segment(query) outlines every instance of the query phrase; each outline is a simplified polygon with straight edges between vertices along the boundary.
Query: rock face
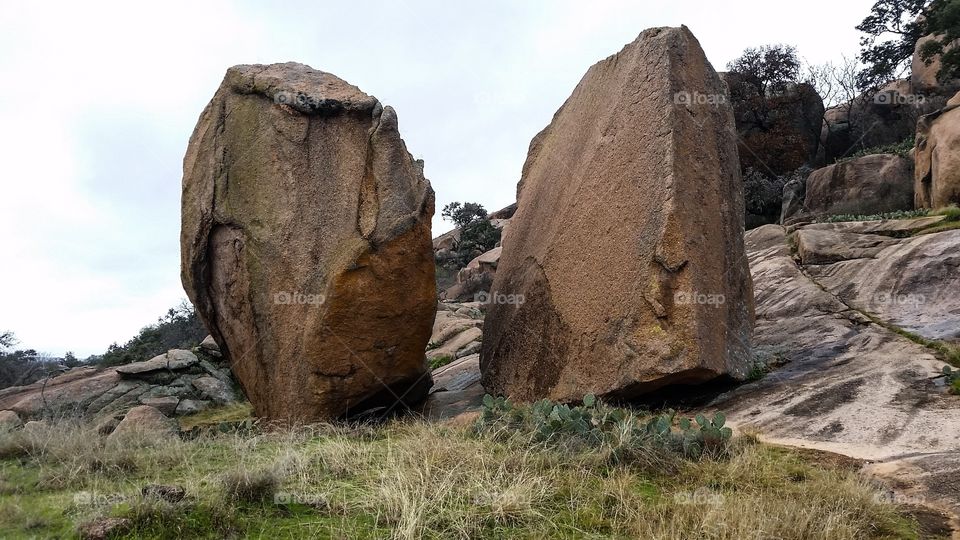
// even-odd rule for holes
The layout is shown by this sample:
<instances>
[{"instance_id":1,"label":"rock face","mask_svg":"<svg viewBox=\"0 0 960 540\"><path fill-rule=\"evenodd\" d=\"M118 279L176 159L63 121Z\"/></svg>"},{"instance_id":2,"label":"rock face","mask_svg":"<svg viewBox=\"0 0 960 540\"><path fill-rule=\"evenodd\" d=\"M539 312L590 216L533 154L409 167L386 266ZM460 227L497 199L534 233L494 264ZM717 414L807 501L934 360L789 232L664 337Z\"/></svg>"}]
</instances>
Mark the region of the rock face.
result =
<instances>
[{"instance_id":1,"label":"rock face","mask_svg":"<svg viewBox=\"0 0 960 540\"><path fill-rule=\"evenodd\" d=\"M395 111L335 76L297 63L233 66L200 118L184 159L181 244L183 285L260 417L290 421L310 421L335 418L352 411L423 399L430 384L423 351L430 335L436 300L430 230L435 195L423 174L423 163L412 159L399 135Z\"/></svg>"},{"instance_id":2,"label":"rock face","mask_svg":"<svg viewBox=\"0 0 960 540\"><path fill-rule=\"evenodd\" d=\"M806 163L812 165L818 153L824 108L823 101L813 86L806 83L790 85L775 93L764 94L764 90L748 78L733 71L720 74L730 89L730 100L734 110L735 120L741 146L740 158L743 169L750 168L772 174L781 175L795 170Z\"/></svg>"},{"instance_id":3,"label":"rock face","mask_svg":"<svg viewBox=\"0 0 960 540\"><path fill-rule=\"evenodd\" d=\"M932 58L929 64L922 59L921 52L922 48L937 38L933 34L921 38L917 41L911 63L911 83L914 91L923 93L946 92L950 91L954 92L960 89L960 80L939 81L937 76L941 67L941 58L939 54ZM952 46L947 46L946 51L948 52L957 46L956 41Z\"/></svg>"},{"instance_id":4,"label":"rock face","mask_svg":"<svg viewBox=\"0 0 960 540\"><path fill-rule=\"evenodd\" d=\"M916 166L915 175L915 203L918 208L938 208L954 204L960 204L960 92L950 100L945 108L935 113L923 117L917 125L917 135L915 151Z\"/></svg>"},{"instance_id":5,"label":"rock face","mask_svg":"<svg viewBox=\"0 0 960 540\"><path fill-rule=\"evenodd\" d=\"M112 417L138 405L153 405L168 414L187 414L178 406L185 402L198 403L202 408L214 402L201 395L201 391L192 383L198 379L214 378L224 385L234 399L241 399L232 391L236 384L229 369L215 357L200 358L191 351L174 349L150 359L113 368L79 367L60 375L24 386L0 389L0 409L11 409L26 419L75 415L90 418Z\"/></svg>"},{"instance_id":6,"label":"rock face","mask_svg":"<svg viewBox=\"0 0 960 540\"><path fill-rule=\"evenodd\" d=\"M947 102L943 95L917 95L907 79L895 81L880 89L876 94L859 96L848 104L829 109L825 113L821 139L824 151L820 163L829 164L839 158L850 155L861 149L900 143L915 134L918 120L924 115L937 111Z\"/></svg>"},{"instance_id":7,"label":"rock face","mask_svg":"<svg viewBox=\"0 0 960 540\"><path fill-rule=\"evenodd\" d=\"M490 291L502 251L502 247L496 247L471 260L466 266L457 272L456 283L441 293L441 297L445 300L460 301L474 301Z\"/></svg>"},{"instance_id":8,"label":"rock face","mask_svg":"<svg viewBox=\"0 0 960 540\"><path fill-rule=\"evenodd\" d=\"M877 234L898 236L936 224L926 218L906 221L830 223L802 226L794 235L817 231L832 234L833 254L848 253L829 264L797 264L782 226L769 225L747 232L746 240L756 295L757 319L754 340L758 357L775 360L774 370L758 381L744 385L717 400L713 406L728 413L728 421L739 427L751 426L772 442L825 450L872 461L879 476L907 481L906 470L927 469L930 475L913 475L927 504L938 503L960 516L960 495L955 484L946 485L942 479L955 474L960 447L960 397L948 395L937 352L894 332L890 324L927 338L960 343L960 234L958 230L890 239L887 246L871 255L844 246L872 244ZM879 422L863 422L863 418L884 419ZM851 236L869 237L857 242Z\"/></svg>"},{"instance_id":9,"label":"rock face","mask_svg":"<svg viewBox=\"0 0 960 540\"><path fill-rule=\"evenodd\" d=\"M875 154L849 160L812 171L807 180L803 207L805 212L813 214L853 214L866 215L914 208L913 163L909 158L890 154Z\"/></svg>"},{"instance_id":10,"label":"rock face","mask_svg":"<svg viewBox=\"0 0 960 540\"><path fill-rule=\"evenodd\" d=\"M543 398L574 402L590 392L609 399L629 399L670 384L698 383L723 375L744 376L748 368L749 340L753 317L752 290L743 247L743 199L732 110L726 102L726 89L687 27L648 29L619 53L591 67L548 127L532 140L519 187L518 210L511 221L487 309L481 355L484 388L522 401Z\"/></svg>"}]
</instances>

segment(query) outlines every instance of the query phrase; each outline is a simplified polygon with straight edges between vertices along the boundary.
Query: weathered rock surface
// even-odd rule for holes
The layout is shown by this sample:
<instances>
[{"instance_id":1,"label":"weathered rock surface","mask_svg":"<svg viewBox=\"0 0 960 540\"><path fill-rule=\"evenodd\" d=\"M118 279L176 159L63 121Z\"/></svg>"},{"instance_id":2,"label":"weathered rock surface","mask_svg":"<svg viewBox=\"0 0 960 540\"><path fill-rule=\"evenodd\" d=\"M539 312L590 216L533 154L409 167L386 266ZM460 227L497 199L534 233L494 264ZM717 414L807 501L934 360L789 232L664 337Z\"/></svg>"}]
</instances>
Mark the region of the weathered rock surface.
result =
<instances>
[{"instance_id":1,"label":"weathered rock surface","mask_svg":"<svg viewBox=\"0 0 960 540\"><path fill-rule=\"evenodd\" d=\"M694 36L685 27L649 29L617 54L591 67L549 126L532 140L520 183L518 207L503 247L485 323L481 357L484 387L490 392L526 401L545 397L572 402L591 392L605 398L629 398L674 383L699 383L722 375L745 376L749 361L749 338L753 315L751 286L742 244L743 200L732 112L725 99L725 86L706 59ZM676 98L682 91L692 95L721 96L707 104ZM722 298L724 302L695 302L698 297Z\"/></svg>"},{"instance_id":2,"label":"weathered rock surface","mask_svg":"<svg viewBox=\"0 0 960 540\"><path fill-rule=\"evenodd\" d=\"M956 92L960 87L960 81L956 79L944 81L938 80L938 74L942 64L940 55L931 58L929 65L921 56L921 49L928 43L937 38L933 34L921 38L917 41L911 63L911 75L910 79L913 91L921 93L933 93ZM947 46L947 51L956 47L956 42L952 46Z\"/></svg>"},{"instance_id":3,"label":"weathered rock surface","mask_svg":"<svg viewBox=\"0 0 960 540\"><path fill-rule=\"evenodd\" d=\"M292 421L323 420L366 408L422 400L430 384L424 354L431 327L436 297L430 231L434 194L423 174L423 163L413 160L400 137L394 110L333 75L298 64L233 66L197 124L184 160L182 224L182 282L260 417Z\"/></svg>"},{"instance_id":4,"label":"weathered rock surface","mask_svg":"<svg viewBox=\"0 0 960 540\"><path fill-rule=\"evenodd\" d=\"M803 211L814 215L835 214L852 214L867 215L902 210L912 210L914 205L913 164L909 158L890 154L876 154L853 159L815 170L807 179Z\"/></svg>"},{"instance_id":5,"label":"weathered rock surface","mask_svg":"<svg viewBox=\"0 0 960 540\"><path fill-rule=\"evenodd\" d=\"M166 416L156 408L146 405L140 405L129 410L124 417L108 437L112 439L133 436L169 436L176 435L179 429L176 421Z\"/></svg>"},{"instance_id":6,"label":"weathered rock surface","mask_svg":"<svg viewBox=\"0 0 960 540\"><path fill-rule=\"evenodd\" d=\"M452 301L466 301L475 300L490 291L503 248L498 246L474 258L463 268L457 272L456 284L446 289L441 295L442 299Z\"/></svg>"},{"instance_id":7,"label":"weathered rock surface","mask_svg":"<svg viewBox=\"0 0 960 540\"><path fill-rule=\"evenodd\" d=\"M16 412L8 410L0 411L0 433L11 431L19 428L23 426L23 424L19 416Z\"/></svg>"},{"instance_id":8,"label":"weathered rock surface","mask_svg":"<svg viewBox=\"0 0 960 540\"><path fill-rule=\"evenodd\" d=\"M797 253L803 265L822 265L849 259L867 258L875 256L888 246L898 243L896 239L885 236L865 234L846 233L822 230L808 230L804 229L797 232L796 237Z\"/></svg>"},{"instance_id":9,"label":"weathered rock surface","mask_svg":"<svg viewBox=\"0 0 960 540\"><path fill-rule=\"evenodd\" d=\"M155 406L166 414L185 414L178 405L183 400L201 400L201 390L193 385L194 380L206 377L215 379L227 388L234 401L242 399L233 389L236 385L228 368L211 356L211 361L198 358L196 354L185 350L172 350L148 360L111 368L100 368L89 366L75 368L65 373L24 386L0 389L0 408L14 411L25 419L74 415L92 418L101 418L123 413L132 407L142 404Z\"/></svg>"},{"instance_id":10,"label":"weathered rock surface","mask_svg":"<svg viewBox=\"0 0 960 540\"><path fill-rule=\"evenodd\" d=\"M912 478L932 484L939 474L941 488L919 486L928 502L960 515L960 493L942 488L943 479L955 474L955 465L943 457L960 452L960 397L948 395L943 377L937 377L944 363L930 350L873 321L897 325L929 338L956 339L960 324L960 307L955 297L960 277L960 231L942 232L897 240L871 257L843 260L827 265L798 265L793 259L784 228L772 224L746 233L746 241L756 293L757 322L754 337L759 357L776 357L786 365L717 399L712 405L727 412L729 420L739 427L752 426L773 442L820 449L878 462L872 469L883 478ZM920 463L937 473L907 474L902 471ZM927 295L918 310L911 302L919 295ZM838 241L848 241L849 232L832 237ZM798 235L810 230L801 226Z\"/></svg>"},{"instance_id":11,"label":"weathered rock surface","mask_svg":"<svg viewBox=\"0 0 960 540\"><path fill-rule=\"evenodd\" d=\"M889 239L883 248L867 257L859 257L854 253L833 265L808 268L807 273L829 292L841 299L847 305L929 339L946 340L960 343L960 229L899 240ZM877 238L871 235L855 235L862 237Z\"/></svg>"},{"instance_id":12,"label":"weathered rock surface","mask_svg":"<svg viewBox=\"0 0 960 540\"><path fill-rule=\"evenodd\" d=\"M954 204L960 204L960 92L948 102L947 106L939 111L923 117L917 124L917 130L915 152L916 165L915 176L915 204L917 208L939 208Z\"/></svg>"},{"instance_id":13,"label":"weathered rock surface","mask_svg":"<svg viewBox=\"0 0 960 540\"><path fill-rule=\"evenodd\" d=\"M891 82L877 93L859 96L850 104L828 109L825 113L821 137L823 152L821 163L829 164L842 157L849 156L863 149L900 143L916 133L918 120L924 115L939 110L946 102L946 97L939 95L916 96L908 78Z\"/></svg>"}]
</instances>

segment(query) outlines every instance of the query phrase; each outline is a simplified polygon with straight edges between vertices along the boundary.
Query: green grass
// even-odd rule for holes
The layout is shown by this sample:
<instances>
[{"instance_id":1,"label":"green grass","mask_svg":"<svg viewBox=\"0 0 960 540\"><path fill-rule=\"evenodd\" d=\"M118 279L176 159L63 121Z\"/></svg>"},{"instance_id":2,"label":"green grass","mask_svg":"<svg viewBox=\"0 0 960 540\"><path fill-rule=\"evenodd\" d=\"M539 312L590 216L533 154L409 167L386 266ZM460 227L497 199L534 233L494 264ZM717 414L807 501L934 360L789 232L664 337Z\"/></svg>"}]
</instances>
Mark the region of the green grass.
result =
<instances>
[{"instance_id":1,"label":"green grass","mask_svg":"<svg viewBox=\"0 0 960 540\"><path fill-rule=\"evenodd\" d=\"M440 367L450 364L455 359L454 355L445 354L436 356L429 360L429 366L432 371Z\"/></svg>"},{"instance_id":2,"label":"green grass","mask_svg":"<svg viewBox=\"0 0 960 540\"><path fill-rule=\"evenodd\" d=\"M871 320L873 322L895 333L929 349L940 359L956 367L960 367L960 347L955 346L943 341L927 338L883 320L865 311L847 306L850 307Z\"/></svg>"},{"instance_id":3,"label":"green grass","mask_svg":"<svg viewBox=\"0 0 960 540\"><path fill-rule=\"evenodd\" d=\"M215 426L224 423L235 423L250 419L252 412L252 408L250 404L246 402L238 402L233 404L221 407L204 410L190 415L184 416L179 419L180 428L185 431L189 430L196 427L210 425Z\"/></svg>"},{"instance_id":4,"label":"green grass","mask_svg":"<svg viewBox=\"0 0 960 540\"><path fill-rule=\"evenodd\" d=\"M107 516L129 518L131 527L120 538L304 538L740 538L762 536L789 539L917 538L918 523L876 495L878 491L850 468L819 461L810 454L761 444L749 436L737 436L723 458L656 460L635 452L626 460L614 445L538 444L523 430L486 432L406 418L379 427L322 425L266 432L208 434L189 440L147 437L110 442L91 434L89 425L66 421L29 433L0 434L0 508L0 538L71 537L78 524ZM185 487L188 496L177 504L142 499L140 489L151 482ZM253 482L254 497L228 497L238 474L276 480Z\"/></svg>"}]
</instances>

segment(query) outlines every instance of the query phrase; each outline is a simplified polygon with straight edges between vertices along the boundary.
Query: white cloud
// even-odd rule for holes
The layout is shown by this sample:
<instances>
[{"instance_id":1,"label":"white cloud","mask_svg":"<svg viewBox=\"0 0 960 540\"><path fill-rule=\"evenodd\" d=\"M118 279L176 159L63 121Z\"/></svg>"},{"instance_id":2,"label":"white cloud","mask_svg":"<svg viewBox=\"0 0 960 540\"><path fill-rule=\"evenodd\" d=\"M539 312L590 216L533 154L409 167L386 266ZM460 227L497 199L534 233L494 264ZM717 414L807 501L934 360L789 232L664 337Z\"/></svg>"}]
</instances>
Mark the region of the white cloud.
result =
<instances>
[{"instance_id":1,"label":"white cloud","mask_svg":"<svg viewBox=\"0 0 960 540\"><path fill-rule=\"evenodd\" d=\"M718 70L746 47L775 42L795 43L804 57L817 63L857 51L856 23L869 11L872 0L842 2L812 1L786 14L767 2L751 1L656 4L615 0L593 2L492 0L473 4L433 1L237 3L221 2L9 2L0 4L0 113L6 127L0 134L0 230L4 231L0 284L0 329L15 330L24 345L55 353L73 350L81 355L103 351L111 341L124 341L182 299L178 266L179 186L182 155L195 122L230 64L296 60L339 75L398 109L401 130L412 154L426 160L426 172L437 193L438 208L453 200L473 200L495 209L512 202L530 138L545 126L589 65L617 51L646 27L687 23ZM449 227L436 217L435 232Z\"/></svg>"}]
</instances>

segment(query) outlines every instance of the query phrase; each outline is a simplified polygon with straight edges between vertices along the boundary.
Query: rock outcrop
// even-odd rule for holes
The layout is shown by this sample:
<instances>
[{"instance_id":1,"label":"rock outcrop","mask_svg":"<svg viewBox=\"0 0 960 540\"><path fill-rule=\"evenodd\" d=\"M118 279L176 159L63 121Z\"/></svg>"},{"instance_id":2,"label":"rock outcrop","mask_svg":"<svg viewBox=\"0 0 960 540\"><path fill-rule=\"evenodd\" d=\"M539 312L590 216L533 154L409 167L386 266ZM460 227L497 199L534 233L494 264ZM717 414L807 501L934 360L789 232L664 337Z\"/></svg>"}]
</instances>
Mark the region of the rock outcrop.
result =
<instances>
[{"instance_id":1,"label":"rock outcrop","mask_svg":"<svg viewBox=\"0 0 960 540\"><path fill-rule=\"evenodd\" d=\"M685 27L648 29L619 53L591 67L548 127L532 140L518 190L518 210L511 221L487 309L480 363L486 390L521 400L545 398L572 402L591 392L608 399L629 399L671 384L700 383L722 375L745 376L749 362L749 339L753 316L752 291L743 248L743 199L732 110L727 102L725 85L707 61L695 37Z\"/></svg>"},{"instance_id":2,"label":"rock outcrop","mask_svg":"<svg viewBox=\"0 0 960 540\"><path fill-rule=\"evenodd\" d=\"M924 115L937 111L945 105L946 97L935 94L916 94L908 79L901 79L890 83L875 93L859 96L849 103L825 111L821 140L824 151L820 161L824 164L834 163L837 159L848 156L865 149L901 143L915 134L918 120Z\"/></svg>"},{"instance_id":3,"label":"rock outcrop","mask_svg":"<svg viewBox=\"0 0 960 540\"><path fill-rule=\"evenodd\" d=\"M25 419L31 419L72 415L94 419L117 416L138 405L151 405L170 415L180 415L198 411L212 406L242 399L233 388L237 386L228 367L199 348L197 353L175 349L147 360L110 368L87 366L75 368L65 373L24 386L0 389L0 409L13 411ZM229 396L233 399L215 401L204 394L194 383L203 379L215 379L226 391L220 397Z\"/></svg>"},{"instance_id":4,"label":"rock outcrop","mask_svg":"<svg viewBox=\"0 0 960 540\"><path fill-rule=\"evenodd\" d=\"M960 205L960 92L948 102L944 109L923 117L917 125L917 131L915 153L916 164L915 175L915 203L917 208L939 208L954 204Z\"/></svg>"},{"instance_id":5,"label":"rock outcrop","mask_svg":"<svg viewBox=\"0 0 960 540\"><path fill-rule=\"evenodd\" d=\"M960 287L960 230L897 238L937 225L934 218L899 221L831 223L802 226L793 234L824 233L819 244L833 253L830 264L812 264L794 259L785 229L771 224L745 234L756 296L757 321L754 335L757 357L769 363L772 371L760 380L744 385L714 401L713 406L728 413L729 423L758 430L764 439L781 444L821 449L875 462L870 471L882 477L893 479L901 489L913 482L928 504L960 515L960 493L942 480L954 474L960 445L960 397L948 395L944 377L938 376L944 364L937 351L905 336L900 329L930 339L960 344L960 301L955 293ZM874 243L877 235L889 238L878 252L866 253L849 247Z\"/></svg>"},{"instance_id":6,"label":"rock outcrop","mask_svg":"<svg viewBox=\"0 0 960 540\"><path fill-rule=\"evenodd\" d=\"M891 154L874 154L848 160L813 171L806 180L803 212L815 215L843 214L866 215L913 209L914 199L913 163L910 158Z\"/></svg>"},{"instance_id":7,"label":"rock outcrop","mask_svg":"<svg viewBox=\"0 0 960 540\"><path fill-rule=\"evenodd\" d=\"M184 159L181 244L183 285L260 417L293 422L326 420L369 408L415 402L424 398L430 385L424 350L430 335L436 300L430 229L435 195L423 174L423 163L412 159L399 135L396 111L335 76L297 63L233 66L200 118Z\"/></svg>"},{"instance_id":8,"label":"rock outcrop","mask_svg":"<svg viewBox=\"0 0 960 540\"><path fill-rule=\"evenodd\" d=\"M929 35L921 38L917 41L911 63L911 75L910 79L913 91L923 93L935 93L956 92L960 87L960 80L955 79L943 81L937 79L942 64L940 54L931 58L929 63L923 60L921 50L938 37L933 35ZM956 42L946 48L946 52L955 48L958 44Z\"/></svg>"}]
</instances>

